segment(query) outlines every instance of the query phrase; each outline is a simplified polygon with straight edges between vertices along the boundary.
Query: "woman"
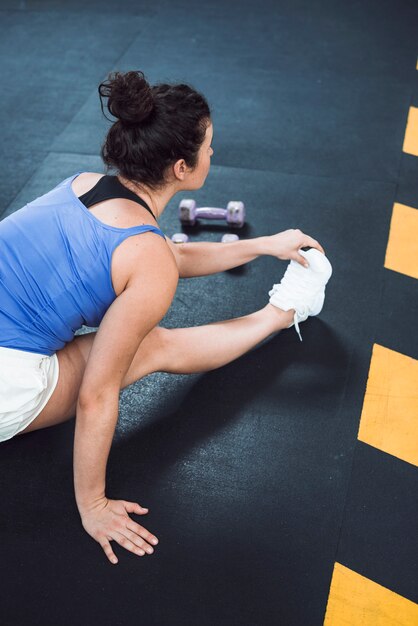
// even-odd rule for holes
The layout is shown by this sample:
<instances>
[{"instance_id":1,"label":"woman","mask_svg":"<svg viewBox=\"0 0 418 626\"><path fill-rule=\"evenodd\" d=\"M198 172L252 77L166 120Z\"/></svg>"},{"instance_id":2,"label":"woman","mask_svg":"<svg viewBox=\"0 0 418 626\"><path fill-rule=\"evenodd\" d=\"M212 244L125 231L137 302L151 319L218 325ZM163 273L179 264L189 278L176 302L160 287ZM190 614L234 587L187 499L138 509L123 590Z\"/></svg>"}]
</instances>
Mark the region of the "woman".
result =
<instances>
[{"instance_id":1,"label":"woman","mask_svg":"<svg viewBox=\"0 0 418 626\"><path fill-rule=\"evenodd\" d=\"M148 510L135 503L105 497L106 464L118 416L119 391L152 372L192 373L213 370L239 357L276 332L298 323L321 311L331 267L320 244L310 236L293 229L275 235L228 243L199 243L173 244L158 227L158 220L171 198L179 191L201 189L209 172L213 131L209 107L204 97L186 84L149 86L142 72L112 73L99 87L100 100L107 97L107 108L117 120L110 128L100 154L106 166L116 168L118 177L80 171L0 222L0 440L61 423L75 415L74 462L75 495L84 529L100 544L112 564L118 562L109 542L113 540L136 554L152 553L157 540L147 529L130 519L129 513L145 514ZM273 286L269 303L250 315L194 328L166 329L159 325L174 297L179 277L202 276L245 264L264 253L282 259L292 259L281 282ZM75 331L83 325L98 327L97 332L75 336Z\"/></svg>"}]
</instances>

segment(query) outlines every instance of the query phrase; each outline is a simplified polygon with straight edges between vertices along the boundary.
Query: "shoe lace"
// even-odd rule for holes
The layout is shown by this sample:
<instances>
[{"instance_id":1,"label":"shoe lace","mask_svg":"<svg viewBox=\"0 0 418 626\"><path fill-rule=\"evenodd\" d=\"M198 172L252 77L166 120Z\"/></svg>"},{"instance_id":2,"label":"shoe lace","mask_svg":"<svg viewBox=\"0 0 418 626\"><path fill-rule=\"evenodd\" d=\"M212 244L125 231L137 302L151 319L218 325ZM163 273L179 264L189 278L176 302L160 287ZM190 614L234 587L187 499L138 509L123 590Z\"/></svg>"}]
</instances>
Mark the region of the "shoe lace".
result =
<instances>
[{"instance_id":1,"label":"shoe lace","mask_svg":"<svg viewBox=\"0 0 418 626\"><path fill-rule=\"evenodd\" d=\"M298 322L298 313L299 312L295 311L294 318L294 325L295 329L299 336L300 340L301 342L302 340L302 338Z\"/></svg>"}]
</instances>

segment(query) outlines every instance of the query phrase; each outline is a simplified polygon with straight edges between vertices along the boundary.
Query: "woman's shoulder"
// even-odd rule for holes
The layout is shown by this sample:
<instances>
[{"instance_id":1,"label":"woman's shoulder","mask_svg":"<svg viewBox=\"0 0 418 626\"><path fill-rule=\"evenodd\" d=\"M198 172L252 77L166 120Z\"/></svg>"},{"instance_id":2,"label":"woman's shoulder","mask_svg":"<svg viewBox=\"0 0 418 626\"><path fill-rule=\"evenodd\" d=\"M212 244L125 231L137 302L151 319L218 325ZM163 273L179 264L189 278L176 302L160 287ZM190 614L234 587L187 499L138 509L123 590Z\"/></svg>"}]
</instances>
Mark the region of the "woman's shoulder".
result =
<instances>
[{"instance_id":1,"label":"woman's shoulder","mask_svg":"<svg viewBox=\"0 0 418 626\"><path fill-rule=\"evenodd\" d=\"M87 192L97 183L100 178L104 176L104 173L89 172L82 172L72 181L71 185L73 190L77 196L80 196Z\"/></svg>"},{"instance_id":2,"label":"woman's shoulder","mask_svg":"<svg viewBox=\"0 0 418 626\"><path fill-rule=\"evenodd\" d=\"M165 239L150 231L128 237L115 249L112 259L112 276L115 282L115 292L119 295L132 283L141 284L145 286L150 277L144 278L151 272L154 276L158 275L162 281L169 284L179 279L179 269L176 260Z\"/></svg>"}]
</instances>

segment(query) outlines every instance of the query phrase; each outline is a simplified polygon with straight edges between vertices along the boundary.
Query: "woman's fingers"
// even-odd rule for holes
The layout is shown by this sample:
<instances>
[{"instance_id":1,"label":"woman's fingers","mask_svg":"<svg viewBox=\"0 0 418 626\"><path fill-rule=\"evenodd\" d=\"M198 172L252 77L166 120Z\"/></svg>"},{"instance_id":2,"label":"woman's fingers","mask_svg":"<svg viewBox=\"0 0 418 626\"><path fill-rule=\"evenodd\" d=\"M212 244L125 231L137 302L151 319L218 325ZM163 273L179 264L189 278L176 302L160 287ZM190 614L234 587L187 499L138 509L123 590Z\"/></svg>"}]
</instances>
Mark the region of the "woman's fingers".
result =
<instances>
[{"instance_id":1,"label":"woman's fingers","mask_svg":"<svg viewBox=\"0 0 418 626\"><path fill-rule=\"evenodd\" d=\"M304 242L304 245L308 245L312 247L316 248L322 252L324 255L325 253L325 252L321 245L320 245L318 241L309 236L305 235L305 242L307 239L307 243L305 244Z\"/></svg>"},{"instance_id":2,"label":"woman's fingers","mask_svg":"<svg viewBox=\"0 0 418 626\"><path fill-rule=\"evenodd\" d=\"M118 525L118 529L112 530L111 538L119 543L121 546L137 555L142 556L153 553L154 549L145 539L154 544L158 543L157 538L144 528L129 518L127 518ZM102 539L101 544L110 561L114 563L115 556L108 540Z\"/></svg>"},{"instance_id":3,"label":"woman's fingers","mask_svg":"<svg viewBox=\"0 0 418 626\"><path fill-rule=\"evenodd\" d=\"M119 533L124 535L139 547L146 551L148 554L152 554L154 550L143 538L143 533L142 536L137 533L133 531L126 525L126 527L122 529L119 529Z\"/></svg>"},{"instance_id":4,"label":"woman's fingers","mask_svg":"<svg viewBox=\"0 0 418 626\"><path fill-rule=\"evenodd\" d=\"M133 532L126 528L120 531L114 530L111 535L111 539L116 541L124 548L139 556L143 556L146 554L144 553L151 554L155 551L149 544L142 540ZM116 556L113 551L109 540L105 537L101 537L99 542L109 560L115 565L118 561Z\"/></svg>"},{"instance_id":5,"label":"woman's fingers","mask_svg":"<svg viewBox=\"0 0 418 626\"><path fill-rule=\"evenodd\" d=\"M148 512L147 508L143 507L137 503L127 501L123 501L123 503L127 512L133 513L141 515L144 514Z\"/></svg>"},{"instance_id":6,"label":"woman's fingers","mask_svg":"<svg viewBox=\"0 0 418 626\"><path fill-rule=\"evenodd\" d=\"M309 264L306 259L302 255L298 254L296 254L295 257L293 257L295 261L296 261L306 268L309 267Z\"/></svg>"},{"instance_id":7,"label":"woman's fingers","mask_svg":"<svg viewBox=\"0 0 418 626\"><path fill-rule=\"evenodd\" d=\"M299 229L294 229L294 231L298 236L301 240L300 244L298 246L299 249L307 246L315 248L322 252L325 255L325 251L319 242L312 237L303 232ZM298 258L297 260L300 262Z\"/></svg>"},{"instance_id":8,"label":"woman's fingers","mask_svg":"<svg viewBox=\"0 0 418 626\"><path fill-rule=\"evenodd\" d=\"M106 537L102 536L99 540L99 542L109 560L114 564L118 562L117 558L113 551L109 541Z\"/></svg>"},{"instance_id":9,"label":"woman's fingers","mask_svg":"<svg viewBox=\"0 0 418 626\"><path fill-rule=\"evenodd\" d=\"M139 545L138 537L133 532L131 535L132 540L127 537L128 530L123 531L115 531L112 533L113 537L121 546L130 551L141 556L143 556L146 551L149 555L154 552L153 548L144 542L141 543L144 545Z\"/></svg>"},{"instance_id":10,"label":"woman's fingers","mask_svg":"<svg viewBox=\"0 0 418 626\"><path fill-rule=\"evenodd\" d=\"M146 540L153 545L158 545L158 538L151 534L148 530L129 518L126 525L127 529L131 530L142 538Z\"/></svg>"}]
</instances>

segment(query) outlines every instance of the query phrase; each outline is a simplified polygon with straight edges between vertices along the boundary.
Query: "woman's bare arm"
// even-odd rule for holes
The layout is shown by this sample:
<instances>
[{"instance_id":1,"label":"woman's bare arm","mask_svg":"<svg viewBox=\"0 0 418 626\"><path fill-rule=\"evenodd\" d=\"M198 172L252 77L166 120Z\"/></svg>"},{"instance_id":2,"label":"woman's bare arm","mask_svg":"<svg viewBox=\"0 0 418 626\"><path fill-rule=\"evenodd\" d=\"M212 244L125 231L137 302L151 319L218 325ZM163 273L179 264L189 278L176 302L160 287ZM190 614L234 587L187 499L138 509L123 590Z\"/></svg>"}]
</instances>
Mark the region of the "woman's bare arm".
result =
<instances>
[{"instance_id":1,"label":"woman's bare arm","mask_svg":"<svg viewBox=\"0 0 418 626\"><path fill-rule=\"evenodd\" d=\"M175 256L181 277L189 277L202 276L227 270L249 262L261 255L271 255L276 257L280 260L287 260L292 259L307 267L306 259L298 251L305 246L316 248L325 254L324 250L319 242L299 229L288 229L288 230L271 235L225 243L219 242L191 242L175 244L171 241L167 240Z\"/></svg>"},{"instance_id":2,"label":"woman's bare arm","mask_svg":"<svg viewBox=\"0 0 418 626\"><path fill-rule=\"evenodd\" d=\"M265 236L256 238L225 243L221 242L194 242L180 243L176 244L167 238L167 242L175 257L179 272L180 278L184 278L208 275L224 271L241 265L251 261L264 253L263 251Z\"/></svg>"},{"instance_id":3,"label":"woman's bare arm","mask_svg":"<svg viewBox=\"0 0 418 626\"><path fill-rule=\"evenodd\" d=\"M173 299L178 281L178 270L162 239L157 242L155 234L142 234L132 263L134 270L125 290L114 301L103 318L91 349L80 389L77 407L74 447L74 484L77 503L80 509L104 496L106 465L118 416L118 405L121 383L143 338L164 316Z\"/></svg>"}]
</instances>

